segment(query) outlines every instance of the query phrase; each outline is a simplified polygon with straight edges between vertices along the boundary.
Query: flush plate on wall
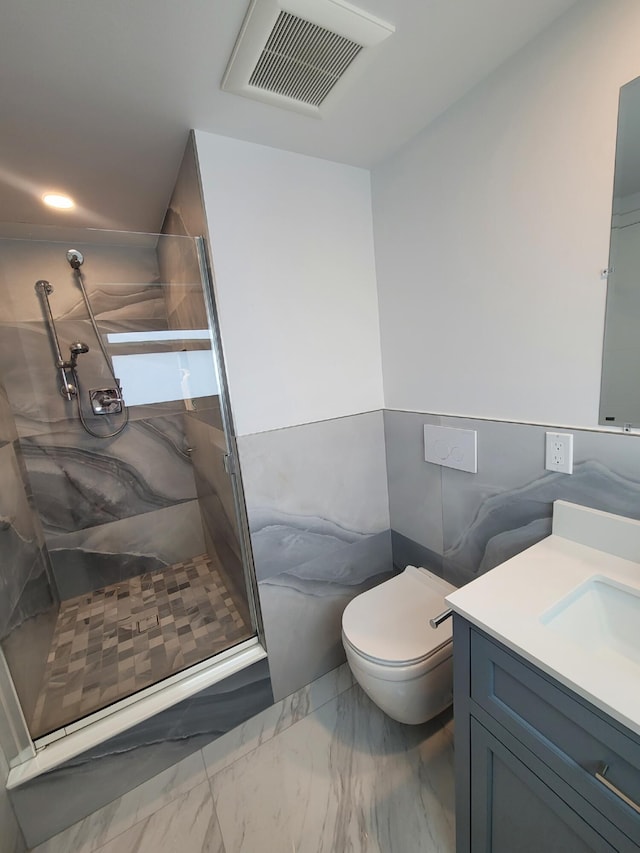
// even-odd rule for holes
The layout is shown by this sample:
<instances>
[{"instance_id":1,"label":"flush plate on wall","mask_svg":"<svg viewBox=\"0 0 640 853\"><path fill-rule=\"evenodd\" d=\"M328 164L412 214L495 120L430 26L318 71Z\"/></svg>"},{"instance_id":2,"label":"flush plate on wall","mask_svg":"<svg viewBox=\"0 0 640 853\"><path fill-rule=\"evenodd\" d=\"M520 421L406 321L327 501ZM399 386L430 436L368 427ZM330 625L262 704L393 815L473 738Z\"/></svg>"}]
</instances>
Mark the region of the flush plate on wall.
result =
<instances>
[{"instance_id":1,"label":"flush plate on wall","mask_svg":"<svg viewBox=\"0 0 640 853\"><path fill-rule=\"evenodd\" d=\"M429 425L424 425L425 460L439 465L473 473L477 473L477 431Z\"/></svg>"}]
</instances>

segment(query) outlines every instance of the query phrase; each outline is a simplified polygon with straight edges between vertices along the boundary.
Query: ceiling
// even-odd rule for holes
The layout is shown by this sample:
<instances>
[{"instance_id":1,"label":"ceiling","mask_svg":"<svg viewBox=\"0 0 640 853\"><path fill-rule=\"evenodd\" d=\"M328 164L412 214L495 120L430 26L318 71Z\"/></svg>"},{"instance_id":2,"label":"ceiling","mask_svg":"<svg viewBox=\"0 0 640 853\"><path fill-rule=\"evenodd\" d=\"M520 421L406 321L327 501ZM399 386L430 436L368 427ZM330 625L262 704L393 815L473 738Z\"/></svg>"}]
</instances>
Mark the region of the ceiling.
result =
<instances>
[{"instance_id":1,"label":"ceiling","mask_svg":"<svg viewBox=\"0 0 640 853\"><path fill-rule=\"evenodd\" d=\"M321 121L224 92L218 87L250 0L2 0L0 23L0 221L46 224L67 224L154 232L160 228L190 127L368 168L387 157L578 0L352 0L357 5L395 25L396 33L376 48L366 67L354 73ZM48 212L39 201L43 191L60 188L74 197L80 207L69 213Z\"/></svg>"}]
</instances>

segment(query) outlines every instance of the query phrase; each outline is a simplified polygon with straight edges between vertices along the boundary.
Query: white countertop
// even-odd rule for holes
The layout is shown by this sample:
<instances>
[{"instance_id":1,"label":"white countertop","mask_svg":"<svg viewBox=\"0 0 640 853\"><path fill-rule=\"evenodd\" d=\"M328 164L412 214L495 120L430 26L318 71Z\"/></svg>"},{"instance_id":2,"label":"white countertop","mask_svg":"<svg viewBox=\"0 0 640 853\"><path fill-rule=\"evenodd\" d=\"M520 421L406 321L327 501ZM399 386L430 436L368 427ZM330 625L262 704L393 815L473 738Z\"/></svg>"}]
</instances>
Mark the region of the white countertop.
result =
<instances>
[{"instance_id":1,"label":"white countertop","mask_svg":"<svg viewBox=\"0 0 640 853\"><path fill-rule=\"evenodd\" d=\"M579 638L559 632L541 618L562 599L591 578L603 576L640 592L640 522L558 501L554 505L553 534L446 597L453 610L636 733L640 735L640 618L638 622L638 661L609 655L607 649L585 650Z\"/></svg>"}]
</instances>

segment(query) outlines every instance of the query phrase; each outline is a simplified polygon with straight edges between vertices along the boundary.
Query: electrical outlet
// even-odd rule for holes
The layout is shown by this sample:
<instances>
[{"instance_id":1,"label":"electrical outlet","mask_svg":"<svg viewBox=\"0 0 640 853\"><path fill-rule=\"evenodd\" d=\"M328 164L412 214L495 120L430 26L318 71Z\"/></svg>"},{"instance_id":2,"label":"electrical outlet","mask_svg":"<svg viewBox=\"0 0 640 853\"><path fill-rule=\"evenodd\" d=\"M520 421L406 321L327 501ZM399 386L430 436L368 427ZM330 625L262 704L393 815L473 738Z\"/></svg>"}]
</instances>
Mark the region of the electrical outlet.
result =
<instances>
[{"instance_id":1,"label":"electrical outlet","mask_svg":"<svg viewBox=\"0 0 640 853\"><path fill-rule=\"evenodd\" d=\"M545 468L552 471L571 474L573 470L573 434L550 432L546 432L546 443Z\"/></svg>"}]
</instances>

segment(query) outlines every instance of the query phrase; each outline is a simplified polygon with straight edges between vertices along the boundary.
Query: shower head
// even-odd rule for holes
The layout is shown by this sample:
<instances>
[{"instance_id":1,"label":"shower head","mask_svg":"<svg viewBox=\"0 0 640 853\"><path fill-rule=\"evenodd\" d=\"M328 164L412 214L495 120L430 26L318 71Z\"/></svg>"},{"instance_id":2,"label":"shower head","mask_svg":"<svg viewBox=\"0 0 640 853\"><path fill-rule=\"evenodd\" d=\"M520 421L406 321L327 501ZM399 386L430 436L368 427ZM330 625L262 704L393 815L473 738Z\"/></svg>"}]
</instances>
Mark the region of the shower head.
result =
<instances>
[{"instance_id":1,"label":"shower head","mask_svg":"<svg viewBox=\"0 0 640 853\"><path fill-rule=\"evenodd\" d=\"M66 253L66 257L71 266L74 270L78 270L84 261L84 257L82 253L78 250L74 249L69 249Z\"/></svg>"},{"instance_id":2,"label":"shower head","mask_svg":"<svg viewBox=\"0 0 640 853\"><path fill-rule=\"evenodd\" d=\"M85 343L79 341L75 341L70 346L70 351L72 355L76 356L80 354L86 354L89 350L89 346Z\"/></svg>"}]
</instances>

